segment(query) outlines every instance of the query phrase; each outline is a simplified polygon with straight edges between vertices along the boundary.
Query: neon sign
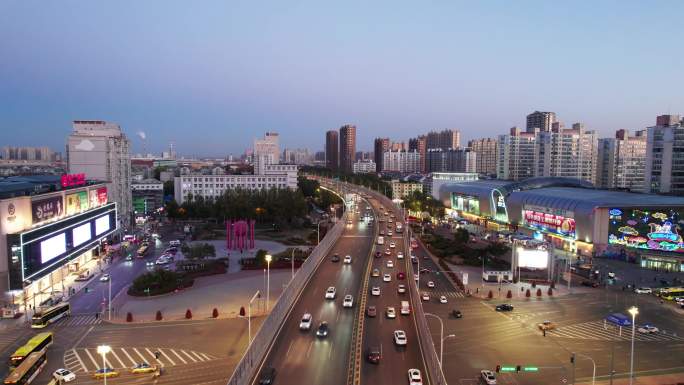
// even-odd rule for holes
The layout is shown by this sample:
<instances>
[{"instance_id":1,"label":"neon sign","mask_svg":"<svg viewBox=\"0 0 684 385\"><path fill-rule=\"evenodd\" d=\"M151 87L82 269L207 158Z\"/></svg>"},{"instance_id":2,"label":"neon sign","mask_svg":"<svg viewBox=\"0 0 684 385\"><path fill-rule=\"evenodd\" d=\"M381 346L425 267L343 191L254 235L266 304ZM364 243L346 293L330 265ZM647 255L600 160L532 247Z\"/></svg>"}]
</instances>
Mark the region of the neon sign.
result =
<instances>
[{"instance_id":1,"label":"neon sign","mask_svg":"<svg viewBox=\"0 0 684 385\"><path fill-rule=\"evenodd\" d=\"M86 184L86 177L84 173L77 174L63 174L61 177L61 183L62 187L70 187L81 186Z\"/></svg>"},{"instance_id":2,"label":"neon sign","mask_svg":"<svg viewBox=\"0 0 684 385\"><path fill-rule=\"evenodd\" d=\"M684 224L684 220L680 212L676 210L652 209L610 209L609 214L609 234L608 243L633 248L684 253L684 241L680 233Z\"/></svg>"}]
</instances>

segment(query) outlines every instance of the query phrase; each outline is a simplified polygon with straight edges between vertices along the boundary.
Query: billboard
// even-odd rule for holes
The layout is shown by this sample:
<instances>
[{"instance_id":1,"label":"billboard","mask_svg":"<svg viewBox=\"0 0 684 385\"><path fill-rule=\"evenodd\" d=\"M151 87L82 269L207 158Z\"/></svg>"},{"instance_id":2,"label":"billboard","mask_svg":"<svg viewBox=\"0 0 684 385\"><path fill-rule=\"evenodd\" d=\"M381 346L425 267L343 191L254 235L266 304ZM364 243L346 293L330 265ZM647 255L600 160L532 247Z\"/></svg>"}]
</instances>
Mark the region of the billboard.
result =
<instances>
[{"instance_id":1,"label":"billboard","mask_svg":"<svg viewBox=\"0 0 684 385\"><path fill-rule=\"evenodd\" d=\"M87 210L88 208L88 195L86 191L81 191L73 194L69 194L65 196L66 204L66 214L70 216Z\"/></svg>"},{"instance_id":2,"label":"billboard","mask_svg":"<svg viewBox=\"0 0 684 385\"><path fill-rule=\"evenodd\" d=\"M66 252L67 248L66 237L66 233L60 233L40 242L41 262L43 264Z\"/></svg>"},{"instance_id":3,"label":"billboard","mask_svg":"<svg viewBox=\"0 0 684 385\"><path fill-rule=\"evenodd\" d=\"M48 198L34 201L31 203L32 211L32 223L35 224L54 218L61 217L64 213L63 201L61 196L56 196Z\"/></svg>"},{"instance_id":4,"label":"billboard","mask_svg":"<svg viewBox=\"0 0 684 385\"><path fill-rule=\"evenodd\" d=\"M547 250L528 249L521 247L516 248L516 253L518 257L518 262L519 266L523 268L540 269L544 269L548 267L549 258L549 254Z\"/></svg>"},{"instance_id":5,"label":"billboard","mask_svg":"<svg viewBox=\"0 0 684 385\"><path fill-rule=\"evenodd\" d=\"M89 208L93 208L101 206L107 203L108 200L107 195L107 187L100 187L102 188L93 189L89 190Z\"/></svg>"},{"instance_id":6,"label":"billboard","mask_svg":"<svg viewBox=\"0 0 684 385\"><path fill-rule=\"evenodd\" d=\"M73 247L76 247L88 241L92 238L92 230L89 222L72 229L72 239Z\"/></svg>"},{"instance_id":7,"label":"billboard","mask_svg":"<svg viewBox=\"0 0 684 385\"><path fill-rule=\"evenodd\" d=\"M575 219L554 214L525 209L523 212L524 223L528 226L537 229L543 232L552 233L574 238L575 236Z\"/></svg>"},{"instance_id":8,"label":"billboard","mask_svg":"<svg viewBox=\"0 0 684 385\"><path fill-rule=\"evenodd\" d=\"M684 244L681 234L684 227L684 217L682 211L676 209L666 208L611 208L609 212L609 232L608 243L612 245L620 245L632 248L684 253Z\"/></svg>"}]
</instances>

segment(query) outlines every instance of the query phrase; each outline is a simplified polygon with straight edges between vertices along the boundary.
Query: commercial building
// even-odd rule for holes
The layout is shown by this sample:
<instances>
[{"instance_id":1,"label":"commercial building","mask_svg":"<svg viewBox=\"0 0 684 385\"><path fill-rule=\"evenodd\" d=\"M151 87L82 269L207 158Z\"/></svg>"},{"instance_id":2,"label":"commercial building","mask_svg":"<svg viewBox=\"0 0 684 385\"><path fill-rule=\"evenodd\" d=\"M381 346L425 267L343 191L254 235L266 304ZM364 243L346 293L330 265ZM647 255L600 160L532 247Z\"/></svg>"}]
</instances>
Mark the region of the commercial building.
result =
<instances>
[{"instance_id":1,"label":"commercial building","mask_svg":"<svg viewBox=\"0 0 684 385\"><path fill-rule=\"evenodd\" d=\"M598 158L598 141L597 134L593 131L586 131L582 123L574 123L571 129L565 129L560 122L554 122L550 131L539 131L536 136L535 143L534 176L539 177L564 177L581 179L593 184L596 180L596 174Z\"/></svg>"},{"instance_id":2,"label":"commercial building","mask_svg":"<svg viewBox=\"0 0 684 385\"><path fill-rule=\"evenodd\" d=\"M343 125L339 131L339 142L340 146L339 153L339 166L340 170L350 173L353 171L353 163L355 159L356 149L356 126L352 125Z\"/></svg>"},{"instance_id":3,"label":"commercial building","mask_svg":"<svg viewBox=\"0 0 684 385\"><path fill-rule=\"evenodd\" d=\"M415 173L420 172L420 154L416 151L388 151L383 154L383 172L387 171L403 173Z\"/></svg>"},{"instance_id":4,"label":"commercial building","mask_svg":"<svg viewBox=\"0 0 684 385\"><path fill-rule=\"evenodd\" d=\"M476 173L476 153L470 149L450 149L446 150L440 149L428 149L426 156L426 166L428 172L449 172L472 173Z\"/></svg>"},{"instance_id":5,"label":"commercial building","mask_svg":"<svg viewBox=\"0 0 684 385\"><path fill-rule=\"evenodd\" d=\"M120 222L118 227L125 229L130 228L132 217L131 171L130 142L118 124L98 120L88 121L73 121L73 132L68 136L67 145L68 169L71 174L83 173L94 180L106 181L109 201L116 202Z\"/></svg>"},{"instance_id":6,"label":"commercial building","mask_svg":"<svg viewBox=\"0 0 684 385\"><path fill-rule=\"evenodd\" d=\"M246 189L251 190L276 188L281 189L297 189L298 166L286 164L267 164L263 166L263 174L245 175L213 175L191 174L183 174L179 177L174 177L174 192L176 201L181 204L195 197L201 196L205 199L215 199L223 195L226 191L234 189Z\"/></svg>"},{"instance_id":7,"label":"commercial building","mask_svg":"<svg viewBox=\"0 0 684 385\"><path fill-rule=\"evenodd\" d=\"M546 132L551 131L552 125L557 122L557 118L555 112L549 112L536 111L526 116L526 132L530 133L534 133L537 131Z\"/></svg>"},{"instance_id":8,"label":"commercial building","mask_svg":"<svg viewBox=\"0 0 684 385\"><path fill-rule=\"evenodd\" d=\"M497 148L498 142L496 138L482 138L469 141L468 144L468 148L475 152L476 156L476 163L475 170L477 173L489 176L496 176L497 172Z\"/></svg>"},{"instance_id":9,"label":"commercial building","mask_svg":"<svg viewBox=\"0 0 684 385\"><path fill-rule=\"evenodd\" d=\"M427 161L427 138L424 134L415 138L409 139L408 151L417 151L420 155L420 173L428 173L428 168L426 163Z\"/></svg>"},{"instance_id":10,"label":"commercial building","mask_svg":"<svg viewBox=\"0 0 684 385\"><path fill-rule=\"evenodd\" d=\"M517 127L512 127L509 134L498 136L498 142L497 146L498 150L497 163L497 178L504 180L521 180L535 176L535 145L538 130L531 132L524 132Z\"/></svg>"},{"instance_id":11,"label":"commercial building","mask_svg":"<svg viewBox=\"0 0 684 385\"><path fill-rule=\"evenodd\" d=\"M12 177L0 180L0 289L3 295L3 307L16 312L30 305L34 308L51 296L62 296L67 292L74 279L80 274L88 275L95 272L106 249L107 240L117 229L117 204L108 200L108 188L106 183L88 180L84 174L77 175Z\"/></svg>"},{"instance_id":12,"label":"commercial building","mask_svg":"<svg viewBox=\"0 0 684 385\"><path fill-rule=\"evenodd\" d=\"M133 180L131 185L132 189L132 193L134 212L136 216L149 215L163 207L163 182L156 179L143 179L141 180Z\"/></svg>"},{"instance_id":13,"label":"commercial building","mask_svg":"<svg viewBox=\"0 0 684 385\"><path fill-rule=\"evenodd\" d=\"M374 141L374 159L376 166L376 170L379 171L383 170L383 158L385 152L389 151L390 145L390 138L376 138Z\"/></svg>"},{"instance_id":14,"label":"commercial building","mask_svg":"<svg viewBox=\"0 0 684 385\"><path fill-rule=\"evenodd\" d=\"M392 196L393 199L402 199L410 194L415 191L423 192L423 184L419 182L406 181L396 180L391 180Z\"/></svg>"},{"instance_id":15,"label":"commercial building","mask_svg":"<svg viewBox=\"0 0 684 385\"><path fill-rule=\"evenodd\" d=\"M645 175L645 184L644 188L645 192L679 195L684 195L684 122L679 115L662 115L657 117L656 126L647 128L647 141Z\"/></svg>"},{"instance_id":16,"label":"commercial building","mask_svg":"<svg viewBox=\"0 0 684 385\"><path fill-rule=\"evenodd\" d=\"M556 248L579 254L585 258L600 257L615 258L637 263L646 268L684 272L684 242L680 234L684 233L684 198L658 195L596 189L588 182L576 179L543 177L514 182L492 180L445 184L440 187L440 198L450 210L450 214L465 218L491 229L525 233L538 239L546 240Z\"/></svg>"},{"instance_id":17,"label":"commercial building","mask_svg":"<svg viewBox=\"0 0 684 385\"><path fill-rule=\"evenodd\" d=\"M364 161L358 161L353 164L353 173L355 174L366 173L375 173L376 171L376 163L371 160L368 160Z\"/></svg>"},{"instance_id":18,"label":"commercial building","mask_svg":"<svg viewBox=\"0 0 684 385\"><path fill-rule=\"evenodd\" d=\"M597 187L611 189L624 189L634 191L643 191L645 183L646 147L647 143L645 130L637 131L632 137L627 130L618 130L613 138L602 138L598 140Z\"/></svg>"},{"instance_id":19,"label":"commercial building","mask_svg":"<svg viewBox=\"0 0 684 385\"><path fill-rule=\"evenodd\" d=\"M263 138L254 140L253 163L254 169L256 174L262 174L265 169L265 165L272 164L279 164L280 157L279 134L274 132L266 132Z\"/></svg>"},{"instance_id":20,"label":"commercial building","mask_svg":"<svg viewBox=\"0 0 684 385\"><path fill-rule=\"evenodd\" d=\"M326 132L326 147L325 151L326 161L326 167L332 170L338 170L339 166L339 134L336 130L331 130Z\"/></svg>"},{"instance_id":21,"label":"commercial building","mask_svg":"<svg viewBox=\"0 0 684 385\"><path fill-rule=\"evenodd\" d=\"M430 131L426 136L426 149L441 149L445 150L459 148L460 146L460 132L457 130L451 129L448 129L437 132L438 131Z\"/></svg>"},{"instance_id":22,"label":"commercial building","mask_svg":"<svg viewBox=\"0 0 684 385\"><path fill-rule=\"evenodd\" d=\"M478 174L476 173L441 172L434 172L429 174L424 183L423 191L432 195L434 199L439 199L439 192L442 185L446 183L458 183L478 180Z\"/></svg>"}]
</instances>

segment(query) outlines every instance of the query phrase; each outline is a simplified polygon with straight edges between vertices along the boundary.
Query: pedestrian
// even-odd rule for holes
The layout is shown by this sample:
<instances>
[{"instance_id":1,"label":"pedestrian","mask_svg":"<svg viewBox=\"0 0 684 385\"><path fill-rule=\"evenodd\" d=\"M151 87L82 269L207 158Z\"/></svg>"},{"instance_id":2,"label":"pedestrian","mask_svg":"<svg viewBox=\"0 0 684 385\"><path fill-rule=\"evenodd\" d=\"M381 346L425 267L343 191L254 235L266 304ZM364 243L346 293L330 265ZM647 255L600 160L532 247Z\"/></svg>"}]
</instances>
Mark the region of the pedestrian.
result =
<instances>
[{"instance_id":1,"label":"pedestrian","mask_svg":"<svg viewBox=\"0 0 684 385\"><path fill-rule=\"evenodd\" d=\"M98 319L99 317L99 313L96 312L95 314L95 318Z\"/></svg>"}]
</instances>

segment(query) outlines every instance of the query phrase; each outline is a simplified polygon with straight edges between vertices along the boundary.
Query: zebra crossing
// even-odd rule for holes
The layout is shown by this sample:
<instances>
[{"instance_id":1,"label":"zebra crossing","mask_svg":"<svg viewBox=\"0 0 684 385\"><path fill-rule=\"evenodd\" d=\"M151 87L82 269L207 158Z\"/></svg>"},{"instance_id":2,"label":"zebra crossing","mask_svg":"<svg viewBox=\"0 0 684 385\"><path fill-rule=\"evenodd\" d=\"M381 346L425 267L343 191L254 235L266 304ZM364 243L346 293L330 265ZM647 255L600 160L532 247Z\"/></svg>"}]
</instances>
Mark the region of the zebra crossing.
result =
<instances>
[{"instance_id":1,"label":"zebra crossing","mask_svg":"<svg viewBox=\"0 0 684 385\"><path fill-rule=\"evenodd\" d=\"M77 314L65 317L55 322L54 324L56 327L79 326L84 326L100 324L102 321L101 317L97 316L93 314Z\"/></svg>"},{"instance_id":2,"label":"zebra crossing","mask_svg":"<svg viewBox=\"0 0 684 385\"><path fill-rule=\"evenodd\" d=\"M438 291L427 289L428 290L421 289L421 293L425 291L426 292L432 297L434 297L438 298L443 295L444 296L448 298L465 298L465 296L463 292L447 291Z\"/></svg>"},{"instance_id":3,"label":"zebra crossing","mask_svg":"<svg viewBox=\"0 0 684 385\"><path fill-rule=\"evenodd\" d=\"M621 335L618 328L612 325L608 325L604 327L604 320L598 320L560 327L547 333L553 336L572 339L604 340L613 341L631 341L631 328L627 327L623 328ZM635 341L684 341L683 337L676 334L661 330L658 333L646 334L635 332Z\"/></svg>"},{"instance_id":4,"label":"zebra crossing","mask_svg":"<svg viewBox=\"0 0 684 385\"><path fill-rule=\"evenodd\" d=\"M190 350L181 349L146 347L129 347L125 348L113 348L105 357L107 367L119 370L132 367L142 362L153 364L157 363L161 366L165 367L203 362L217 359L217 357L203 353ZM102 356L97 353L97 348L78 348L65 351L64 360L65 367L75 373L82 372L86 373L95 371L102 368ZM161 353L158 360L155 356L155 350Z\"/></svg>"}]
</instances>

